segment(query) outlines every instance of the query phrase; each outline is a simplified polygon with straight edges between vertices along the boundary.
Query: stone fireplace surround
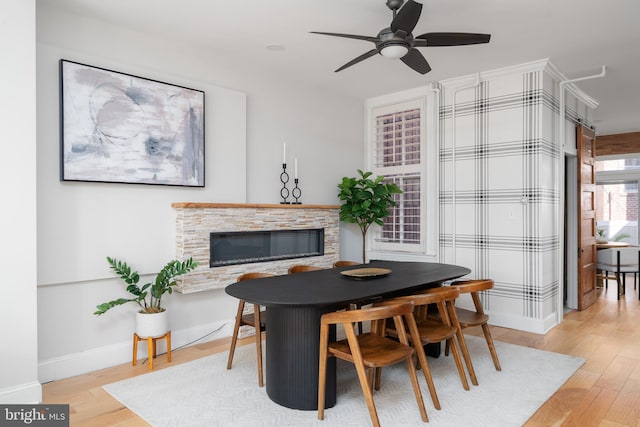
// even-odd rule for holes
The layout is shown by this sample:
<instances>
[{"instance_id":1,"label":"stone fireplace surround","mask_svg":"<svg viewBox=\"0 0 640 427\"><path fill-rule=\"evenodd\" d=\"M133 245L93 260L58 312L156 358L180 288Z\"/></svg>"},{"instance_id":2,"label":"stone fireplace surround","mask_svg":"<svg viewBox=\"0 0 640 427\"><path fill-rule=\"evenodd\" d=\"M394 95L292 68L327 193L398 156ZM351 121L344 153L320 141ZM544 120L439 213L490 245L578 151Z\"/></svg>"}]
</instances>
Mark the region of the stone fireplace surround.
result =
<instances>
[{"instance_id":1,"label":"stone fireplace surround","mask_svg":"<svg viewBox=\"0 0 640 427\"><path fill-rule=\"evenodd\" d=\"M178 282L177 291L186 293L223 288L234 282L239 275L252 271L257 271L275 274L287 274L287 269L293 264L307 264L323 267L331 267L333 263L339 259L339 206L333 205L255 204L178 202L171 205L176 211L176 258L181 259L192 257L200 263L196 270L182 277ZM261 231L284 229L309 229L312 228L324 228L324 255L320 256L209 268L210 252L210 232Z\"/></svg>"}]
</instances>

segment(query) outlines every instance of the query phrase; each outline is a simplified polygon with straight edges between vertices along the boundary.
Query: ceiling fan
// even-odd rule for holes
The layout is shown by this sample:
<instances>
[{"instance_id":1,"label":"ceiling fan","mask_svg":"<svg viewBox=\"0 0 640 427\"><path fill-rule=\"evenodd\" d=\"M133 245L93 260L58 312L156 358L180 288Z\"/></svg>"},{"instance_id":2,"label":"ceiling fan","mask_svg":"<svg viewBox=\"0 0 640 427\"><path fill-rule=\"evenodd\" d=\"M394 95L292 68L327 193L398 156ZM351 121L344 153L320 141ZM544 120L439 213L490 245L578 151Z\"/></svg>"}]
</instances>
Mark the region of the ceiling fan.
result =
<instances>
[{"instance_id":1,"label":"ceiling fan","mask_svg":"<svg viewBox=\"0 0 640 427\"><path fill-rule=\"evenodd\" d=\"M430 65L416 47L446 46L468 45L488 43L490 39L490 34L443 32L426 33L415 37L411 34L419 20L422 8L422 4L409 0L404 5L404 0L387 0L386 4L393 12L393 19L389 27L382 29L376 37L336 33L311 31L311 33L369 41L375 43L375 48L353 59L339 68L335 72L343 70L377 54L394 59L399 59L412 69L422 74L428 73L431 69Z\"/></svg>"}]
</instances>

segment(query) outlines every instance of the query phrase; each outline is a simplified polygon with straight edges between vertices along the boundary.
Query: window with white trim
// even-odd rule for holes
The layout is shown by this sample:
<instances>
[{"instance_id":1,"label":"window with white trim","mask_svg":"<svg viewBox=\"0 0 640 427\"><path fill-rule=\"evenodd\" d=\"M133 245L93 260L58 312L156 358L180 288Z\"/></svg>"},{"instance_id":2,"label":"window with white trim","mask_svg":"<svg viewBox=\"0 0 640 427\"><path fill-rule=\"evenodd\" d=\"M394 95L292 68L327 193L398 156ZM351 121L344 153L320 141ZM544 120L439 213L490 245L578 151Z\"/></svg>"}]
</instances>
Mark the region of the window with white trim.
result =
<instances>
[{"instance_id":1,"label":"window with white trim","mask_svg":"<svg viewBox=\"0 0 640 427\"><path fill-rule=\"evenodd\" d=\"M372 250L383 252L408 252L425 253L425 232L426 216L424 190L425 128L425 100L422 98L417 100L370 108L369 113L370 132L369 137L370 166L374 176L383 175L386 182L394 182L404 193L395 196L397 205L391 208L391 213L384 221L384 226L372 229L370 244Z\"/></svg>"}]
</instances>

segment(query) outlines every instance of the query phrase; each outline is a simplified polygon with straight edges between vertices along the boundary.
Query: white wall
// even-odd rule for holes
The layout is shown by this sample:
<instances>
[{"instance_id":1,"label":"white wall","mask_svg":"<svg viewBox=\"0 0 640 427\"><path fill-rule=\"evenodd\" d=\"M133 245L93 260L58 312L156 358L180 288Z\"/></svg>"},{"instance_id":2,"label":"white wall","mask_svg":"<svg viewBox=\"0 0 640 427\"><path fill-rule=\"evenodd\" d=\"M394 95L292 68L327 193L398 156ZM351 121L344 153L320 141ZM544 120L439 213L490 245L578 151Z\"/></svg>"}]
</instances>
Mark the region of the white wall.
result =
<instances>
[{"instance_id":1,"label":"white wall","mask_svg":"<svg viewBox=\"0 0 640 427\"><path fill-rule=\"evenodd\" d=\"M0 241L0 254L3 260L3 294L0 300L0 341L3 345L0 367L0 404L41 402L41 390L37 374L37 338L36 271L34 263L36 258L36 109L35 63L36 57L35 32L35 0L8 0L0 3L0 50L5 58L5 65L0 72L0 91L3 95L0 105L0 126L2 130L3 154L0 158L0 185L4 208L0 210L0 223L2 227L2 237Z\"/></svg>"},{"instance_id":2,"label":"white wall","mask_svg":"<svg viewBox=\"0 0 640 427\"><path fill-rule=\"evenodd\" d=\"M351 175L363 163L363 102L319 87L311 87L233 59L86 18L61 12L53 2L39 2L37 6L38 164L38 323L40 379L46 381L129 361L134 307L121 307L100 317L92 316L96 304L123 295L122 285L111 276L104 258L107 254L122 257L143 273L155 271L174 254L174 213L169 204L182 201L278 203L279 199L282 142L286 141L291 164L297 156L303 203L337 204L337 184L343 175ZM58 63L60 58L76 61L206 91L206 185L203 189L141 185L59 182ZM175 294L168 299L174 347L222 327L208 338L218 338L228 333L237 302L219 290L187 295Z\"/></svg>"},{"instance_id":3,"label":"white wall","mask_svg":"<svg viewBox=\"0 0 640 427\"><path fill-rule=\"evenodd\" d=\"M38 187L39 191L38 280L39 285L66 283L113 277L105 267L105 255L116 256L134 263L144 272L158 271L174 254L174 212L170 205L173 201L194 200L218 200L232 202L246 202L246 162L246 94L203 82L185 81L182 77L168 76L141 67L94 58L42 43L38 44ZM58 59L71 57L94 65L99 64L118 70L179 84L189 85L205 91L205 161L205 188L60 181L58 71ZM156 246L157 250L148 251L150 245ZM228 181L236 185L221 185Z\"/></svg>"}]
</instances>

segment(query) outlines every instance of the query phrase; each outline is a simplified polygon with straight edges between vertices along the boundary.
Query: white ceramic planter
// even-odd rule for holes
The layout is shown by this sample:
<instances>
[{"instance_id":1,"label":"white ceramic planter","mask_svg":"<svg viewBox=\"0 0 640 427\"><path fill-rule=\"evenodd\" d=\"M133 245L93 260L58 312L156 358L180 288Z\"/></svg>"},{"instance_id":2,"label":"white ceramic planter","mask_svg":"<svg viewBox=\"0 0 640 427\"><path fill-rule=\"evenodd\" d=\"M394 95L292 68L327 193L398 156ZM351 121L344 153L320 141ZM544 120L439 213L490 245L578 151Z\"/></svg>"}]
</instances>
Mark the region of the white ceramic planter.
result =
<instances>
[{"instance_id":1,"label":"white ceramic planter","mask_svg":"<svg viewBox=\"0 0 640 427\"><path fill-rule=\"evenodd\" d=\"M152 337L159 337L164 335L169 330L168 311L164 311L159 313L136 313L136 332L138 336L143 338Z\"/></svg>"}]
</instances>

